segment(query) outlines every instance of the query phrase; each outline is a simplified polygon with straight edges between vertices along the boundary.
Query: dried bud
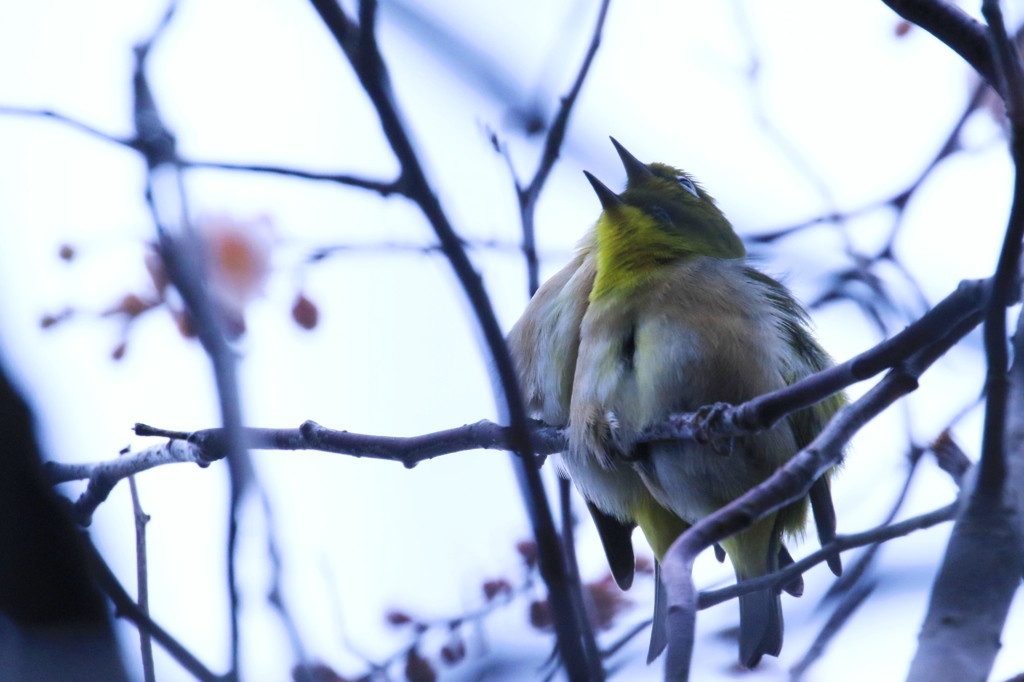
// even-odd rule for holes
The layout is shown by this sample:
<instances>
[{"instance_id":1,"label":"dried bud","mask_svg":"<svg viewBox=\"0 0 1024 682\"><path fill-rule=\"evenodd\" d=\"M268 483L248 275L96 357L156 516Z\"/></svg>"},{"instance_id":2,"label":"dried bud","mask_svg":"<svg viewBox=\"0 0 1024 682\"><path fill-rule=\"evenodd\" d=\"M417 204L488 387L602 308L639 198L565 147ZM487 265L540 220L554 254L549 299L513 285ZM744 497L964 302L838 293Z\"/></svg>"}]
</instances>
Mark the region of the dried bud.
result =
<instances>
[{"instance_id":1,"label":"dried bud","mask_svg":"<svg viewBox=\"0 0 1024 682\"><path fill-rule=\"evenodd\" d=\"M405 674L409 682L435 682L437 678L437 674L429 661L421 656L415 647L409 651L406 661Z\"/></svg>"},{"instance_id":2,"label":"dried bud","mask_svg":"<svg viewBox=\"0 0 1024 682\"><path fill-rule=\"evenodd\" d=\"M894 29L895 36L901 38L907 35L911 30L913 26L911 22L904 20L900 20L896 25Z\"/></svg>"},{"instance_id":3,"label":"dried bud","mask_svg":"<svg viewBox=\"0 0 1024 682\"><path fill-rule=\"evenodd\" d=\"M171 283L164 267L163 259L156 251L154 246L151 244L144 257L144 263L159 296L163 298L165 290Z\"/></svg>"},{"instance_id":4,"label":"dried bud","mask_svg":"<svg viewBox=\"0 0 1024 682\"><path fill-rule=\"evenodd\" d=\"M449 665L453 665L464 659L466 655L466 647L463 638L457 638L447 644L441 649L440 654L443 661Z\"/></svg>"},{"instance_id":5,"label":"dried bud","mask_svg":"<svg viewBox=\"0 0 1024 682\"><path fill-rule=\"evenodd\" d=\"M607 629L613 625L615 616L628 607L631 603L617 586L613 577L609 575L599 581L586 584L585 587L589 592L594 609L592 615L592 623L596 629Z\"/></svg>"},{"instance_id":6,"label":"dried bud","mask_svg":"<svg viewBox=\"0 0 1024 682\"><path fill-rule=\"evenodd\" d=\"M64 321L73 315L74 311L72 308L68 307L55 314L48 314L43 316L40 320L40 327L46 329Z\"/></svg>"},{"instance_id":7,"label":"dried bud","mask_svg":"<svg viewBox=\"0 0 1024 682\"><path fill-rule=\"evenodd\" d=\"M124 357L126 350L126 343L127 342L123 341L115 347L111 354L112 359L116 361L120 361Z\"/></svg>"},{"instance_id":8,"label":"dried bud","mask_svg":"<svg viewBox=\"0 0 1024 682\"><path fill-rule=\"evenodd\" d=\"M118 304L104 311L101 316L126 315L130 320L149 310L158 303L154 301L145 301L135 294L126 294Z\"/></svg>"},{"instance_id":9,"label":"dried bud","mask_svg":"<svg viewBox=\"0 0 1024 682\"><path fill-rule=\"evenodd\" d=\"M402 626L410 623L414 620L410 616L403 612L394 609L389 611L385 614L385 618L388 623L393 626Z\"/></svg>"},{"instance_id":10,"label":"dried bud","mask_svg":"<svg viewBox=\"0 0 1024 682\"><path fill-rule=\"evenodd\" d=\"M516 543L516 549L522 558L528 568L532 568L536 566L538 557L538 550L536 542L529 540L524 540Z\"/></svg>"},{"instance_id":11,"label":"dried bud","mask_svg":"<svg viewBox=\"0 0 1024 682\"><path fill-rule=\"evenodd\" d=\"M58 254L61 260L64 260L65 262L69 262L73 260L76 254L74 247L68 244L62 244L59 248Z\"/></svg>"},{"instance_id":12,"label":"dried bud","mask_svg":"<svg viewBox=\"0 0 1024 682\"><path fill-rule=\"evenodd\" d=\"M512 590L512 585L505 579L500 579L488 580L483 583L482 587L485 597L489 602L499 595L504 594L511 594Z\"/></svg>"},{"instance_id":13,"label":"dried bud","mask_svg":"<svg viewBox=\"0 0 1024 682\"><path fill-rule=\"evenodd\" d=\"M185 338L194 338L198 335L195 322L192 316L186 311L173 311L172 315L178 327L180 334Z\"/></svg>"},{"instance_id":14,"label":"dried bud","mask_svg":"<svg viewBox=\"0 0 1024 682\"><path fill-rule=\"evenodd\" d=\"M971 460L954 440L948 428L937 437L930 447L940 468L947 472L959 486L962 482L963 477L971 465Z\"/></svg>"},{"instance_id":15,"label":"dried bud","mask_svg":"<svg viewBox=\"0 0 1024 682\"><path fill-rule=\"evenodd\" d=\"M552 609L549 600L538 600L531 603L530 607L529 618L530 623L534 628L542 630L549 630L553 628L554 621Z\"/></svg>"},{"instance_id":16,"label":"dried bud","mask_svg":"<svg viewBox=\"0 0 1024 682\"><path fill-rule=\"evenodd\" d=\"M267 217L245 222L222 216L199 216L196 227L207 248L207 261L212 289L215 296L224 306L241 310L256 297L261 295L270 273L272 252L274 240L272 225Z\"/></svg>"},{"instance_id":17,"label":"dried bud","mask_svg":"<svg viewBox=\"0 0 1024 682\"><path fill-rule=\"evenodd\" d=\"M312 330L317 326L319 314L317 306L309 299L304 294L300 293L297 297L293 305L291 313L294 321L302 328L308 330Z\"/></svg>"},{"instance_id":18,"label":"dried bud","mask_svg":"<svg viewBox=\"0 0 1024 682\"><path fill-rule=\"evenodd\" d=\"M292 678L294 682L349 682L348 679L340 675L330 667L324 664L299 664L294 667L292 671Z\"/></svg>"}]
</instances>

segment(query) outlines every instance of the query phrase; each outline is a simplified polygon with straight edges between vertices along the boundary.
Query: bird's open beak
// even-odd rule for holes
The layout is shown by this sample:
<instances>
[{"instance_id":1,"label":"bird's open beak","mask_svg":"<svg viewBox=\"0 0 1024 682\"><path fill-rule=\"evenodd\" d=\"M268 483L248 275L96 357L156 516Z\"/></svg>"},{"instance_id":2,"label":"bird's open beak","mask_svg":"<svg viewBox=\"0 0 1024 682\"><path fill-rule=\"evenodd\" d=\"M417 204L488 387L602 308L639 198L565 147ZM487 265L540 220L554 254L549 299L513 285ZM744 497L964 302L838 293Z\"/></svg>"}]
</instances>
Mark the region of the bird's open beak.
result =
<instances>
[{"instance_id":1,"label":"bird's open beak","mask_svg":"<svg viewBox=\"0 0 1024 682\"><path fill-rule=\"evenodd\" d=\"M633 155L614 138L610 137L611 142L613 143L626 171L629 183L633 183L653 175L650 169Z\"/></svg>"},{"instance_id":2,"label":"bird's open beak","mask_svg":"<svg viewBox=\"0 0 1024 682\"><path fill-rule=\"evenodd\" d=\"M593 187L605 210L610 210L619 206L623 205L622 200L616 194L593 175L587 171L583 171L585 175Z\"/></svg>"}]
</instances>

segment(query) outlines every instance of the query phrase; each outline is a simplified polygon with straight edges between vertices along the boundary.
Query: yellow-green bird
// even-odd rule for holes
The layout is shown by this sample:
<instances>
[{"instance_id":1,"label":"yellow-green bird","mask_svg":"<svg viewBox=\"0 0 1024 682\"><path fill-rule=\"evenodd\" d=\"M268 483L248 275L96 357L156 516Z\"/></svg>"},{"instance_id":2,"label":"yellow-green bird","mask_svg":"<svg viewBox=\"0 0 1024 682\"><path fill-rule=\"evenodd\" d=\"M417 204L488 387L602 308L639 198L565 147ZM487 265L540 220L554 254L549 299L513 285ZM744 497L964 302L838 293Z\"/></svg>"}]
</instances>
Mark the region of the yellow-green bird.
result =
<instances>
[{"instance_id":1,"label":"yellow-green bird","mask_svg":"<svg viewBox=\"0 0 1024 682\"><path fill-rule=\"evenodd\" d=\"M569 447L557 462L586 500L597 527L613 574L623 590L631 586L634 569L631 531L639 525L659 560L682 531L764 480L816 436L843 402L841 395L792 415L769 430L735 439L730 452L694 441L639 443L642 431L673 413L690 411L719 402L737 404L782 387L830 365L832 361L812 336L805 311L783 285L747 264L744 245L712 198L687 173L661 163L643 164L612 138L628 177L626 189L619 195L586 172L604 208L595 226L581 241L574 259L540 288L507 338L531 416L551 425L569 427ZM740 581L759 577L793 561L781 539L802 535L807 516L807 499L776 512L722 543ZM740 664L753 668L765 654L777 656L782 646L783 624L779 591L765 590L740 597ZM821 478L809 494L822 544L835 536L835 519L828 479ZM658 579L649 662L664 649L664 593ZM784 588L798 597L804 587L799 577ZM837 559L829 564L838 575L840 565Z\"/></svg>"}]
</instances>

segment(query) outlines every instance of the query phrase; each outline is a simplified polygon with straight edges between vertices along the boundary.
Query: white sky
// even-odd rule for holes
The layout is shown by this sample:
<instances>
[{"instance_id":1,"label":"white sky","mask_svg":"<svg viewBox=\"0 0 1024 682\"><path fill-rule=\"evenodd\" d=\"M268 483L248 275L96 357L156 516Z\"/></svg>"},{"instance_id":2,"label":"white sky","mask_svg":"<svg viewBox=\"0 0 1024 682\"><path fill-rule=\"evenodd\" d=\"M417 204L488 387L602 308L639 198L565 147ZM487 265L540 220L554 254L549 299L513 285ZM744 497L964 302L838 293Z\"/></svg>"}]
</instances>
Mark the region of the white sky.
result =
<instances>
[{"instance_id":1,"label":"white sky","mask_svg":"<svg viewBox=\"0 0 1024 682\"><path fill-rule=\"evenodd\" d=\"M896 39L896 17L880 2L681 3L613 0L602 46L574 114L564 151L537 210L544 276L558 269L599 210L582 168L614 187L624 178L607 135L611 133L641 159L666 161L695 173L743 233L781 226L836 209L854 209L895 194L918 175L957 119L973 85L968 68L920 29ZM270 215L280 242L266 296L248 309L241 368L247 424L294 427L306 419L367 434L412 435L496 416L470 310L442 258L408 253L355 253L303 269L296 266L306 252L327 243L432 242L429 226L408 203L338 186L239 173L192 171L187 182L194 213L247 219ZM38 319L67 305L94 312L147 285L142 246L154 233L142 198L142 158L47 120L2 117L0 138L0 353L36 409L46 454L57 461L97 461L151 443L129 432L136 421L182 430L216 425L218 415L208 362L197 343L183 340L166 313L149 314L132 329L123 361L108 359L121 334L118 322L85 316L45 331ZM506 455L486 451L447 456L414 469L320 453L254 452L285 549L286 595L311 655L353 675L360 661L342 644L332 589L337 591L348 637L370 658L381 659L403 641L383 624L383 610L394 605L425 617L453 615L480 602L480 581L517 573L514 543L529 533ZM162 113L189 159L276 164L390 179L397 169L368 102L339 51L306 2L186 0L151 59L149 75ZM455 227L464 237L517 242L518 214L505 163L490 148L485 129L499 130L523 179L535 168L540 143L508 128L505 106L465 83L443 59L393 21L385 3L379 33L398 97L426 168ZM148 34L165 8L161 2L70 2L7 3L0 11L0 104L50 108L119 135L130 131L131 45ZM226 471L167 466L139 476L143 504L148 513L153 616L215 671L227 669L225 571ZM978 113L963 136L969 150L945 161L915 196L895 247L933 304L964 279L991 275L1008 210L1012 168L996 125ZM421 1L416 5L504 68L515 85L550 109L575 75L597 10L595 1L486 3ZM905 674L949 525L890 543L880 554L878 591L858 612L808 679L895 679ZM841 533L872 527L882 519L903 480L904 412L896 407L858 437L835 491ZM283 629L264 601L268 573L257 505L243 519L243 676L253 680L285 679L292 660ZM931 370L909 403L914 437L927 442L980 391L983 364L974 337ZM822 291L822 273L847 260L837 231L822 227L782 243L762 261L806 299ZM808 647L829 613L813 608L833 578L822 566L807 573L807 595L785 599L787 641L780 660L767 660L747 679L782 680ZM127 485L118 486L96 514L92 533L129 591L134 589L133 527ZM522 663L507 679L533 679L549 643L529 631L521 601L486 625L494 650ZM474 251L501 322L508 329L526 304L525 270L516 253ZM699 614L694 679L729 679L736 646L715 633L737 621L730 603ZM839 303L815 314L819 335L836 358L845 360L879 338L853 305ZM945 505L955 494L950 481L927 459L918 473L905 516ZM881 210L849 223L847 234L854 247L873 253L891 225L891 213ZM310 334L292 324L288 310L299 285L319 305L322 324ZM596 536L586 519L579 528L584 576L598 579L606 569ZM640 580L629 595L638 607L620 619L619 631L649 615L652 584ZM640 636L619 679L660 679L661 663L645 669ZM696 574L700 586L725 584L732 570L702 556ZM992 678L1005 679L1024 669L1024 649L1006 646ZM978 414L973 412L956 431L969 454L979 450ZM1024 610L1013 609L1003 642L1024 641ZM761 68L756 86L744 78L751 59L745 29L758 46ZM159 680L189 679L158 649ZM68 265L56 258L60 243L74 244L80 257ZM119 629L138 675L134 630ZM758 105L784 141L780 145L759 123ZM813 538L793 553L813 551Z\"/></svg>"}]
</instances>

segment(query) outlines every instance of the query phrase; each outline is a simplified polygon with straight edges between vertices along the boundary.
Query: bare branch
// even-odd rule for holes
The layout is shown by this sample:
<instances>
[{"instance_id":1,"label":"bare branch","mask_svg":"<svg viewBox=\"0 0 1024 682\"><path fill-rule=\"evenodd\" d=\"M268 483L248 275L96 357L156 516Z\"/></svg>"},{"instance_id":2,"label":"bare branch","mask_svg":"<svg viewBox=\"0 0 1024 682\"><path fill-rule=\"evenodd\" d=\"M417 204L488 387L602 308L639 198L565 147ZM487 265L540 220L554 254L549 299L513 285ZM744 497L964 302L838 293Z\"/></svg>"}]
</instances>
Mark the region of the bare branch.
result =
<instances>
[{"instance_id":1,"label":"bare branch","mask_svg":"<svg viewBox=\"0 0 1024 682\"><path fill-rule=\"evenodd\" d=\"M48 109L40 109L10 106L0 106L0 115L7 115L48 118L65 124L81 132L111 143L135 149L137 144L134 138L123 138L102 131L78 120Z\"/></svg>"},{"instance_id":2,"label":"bare branch","mask_svg":"<svg viewBox=\"0 0 1024 682\"><path fill-rule=\"evenodd\" d=\"M180 160L179 164L182 168L223 170L270 174L309 180L325 181L365 189L375 192L383 197L387 197L393 194L403 194L400 178L390 182L368 179L353 175L321 173L291 168L267 165L238 164L219 162Z\"/></svg>"},{"instance_id":3,"label":"bare branch","mask_svg":"<svg viewBox=\"0 0 1024 682\"><path fill-rule=\"evenodd\" d=\"M135 65L133 75L133 118L138 146L147 161L146 198L158 236L158 251L169 279L181 296L194 321L197 334L210 360L216 384L223 429L222 444L228 463L230 486L230 500L228 524L227 577L230 606L231 678L237 677L240 646L239 635L239 601L234 560L237 546L238 518L241 500L256 477L244 446L235 353L227 342L223 316L209 294L205 279L205 254L203 244L192 229L189 220L188 205L175 138L163 122L146 76L146 61L154 43L162 36L175 12L177 0L171 0L161 22L149 38L135 47Z\"/></svg>"},{"instance_id":4,"label":"bare branch","mask_svg":"<svg viewBox=\"0 0 1024 682\"><path fill-rule=\"evenodd\" d=\"M883 0L884 3L905 19L925 29L958 54L980 74L992 87L1001 92L988 44L989 28L972 18L959 8L945 0Z\"/></svg>"},{"instance_id":5,"label":"bare branch","mask_svg":"<svg viewBox=\"0 0 1024 682\"><path fill-rule=\"evenodd\" d=\"M908 535L916 531L929 528L955 518L958 507L956 502L944 507L895 523L885 524L869 530L853 534L839 535L831 542L800 560L776 572L719 589L699 592L697 606L699 611L740 596L768 588L779 588L808 570L847 550L883 542Z\"/></svg>"},{"instance_id":6,"label":"bare branch","mask_svg":"<svg viewBox=\"0 0 1024 682\"><path fill-rule=\"evenodd\" d=\"M129 475L128 479L131 493L136 536L136 553L138 605L142 613L149 617L148 582L148 567L146 543L146 526L151 518L142 509L134 475ZM145 630L139 629L140 638L141 654L145 682L155 682L155 672L152 647L151 634Z\"/></svg>"},{"instance_id":7,"label":"bare branch","mask_svg":"<svg viewBox=\"0 0 1024 682\"><path fill-rule=\"evenodd\" d=\"M567 94L562 98L560 106L546 137L543 153L538 167L529 185L521 189L517 180L516 186L520 207L523 235L523 249L527 263L529 292L531 297L540 286L539 277L539 267L536 250L534 222L535 208L544 185L559 156L571 113L600 45L603 28L611 0L602 0L597 20L589 46L575 81Z\"/></svg>"}]
</instances>

